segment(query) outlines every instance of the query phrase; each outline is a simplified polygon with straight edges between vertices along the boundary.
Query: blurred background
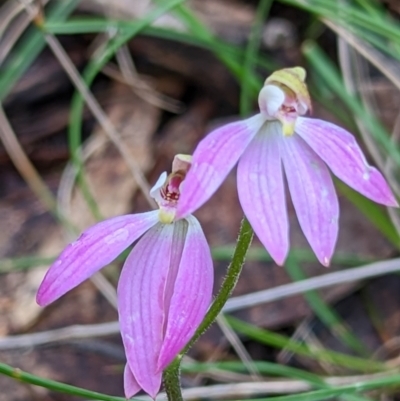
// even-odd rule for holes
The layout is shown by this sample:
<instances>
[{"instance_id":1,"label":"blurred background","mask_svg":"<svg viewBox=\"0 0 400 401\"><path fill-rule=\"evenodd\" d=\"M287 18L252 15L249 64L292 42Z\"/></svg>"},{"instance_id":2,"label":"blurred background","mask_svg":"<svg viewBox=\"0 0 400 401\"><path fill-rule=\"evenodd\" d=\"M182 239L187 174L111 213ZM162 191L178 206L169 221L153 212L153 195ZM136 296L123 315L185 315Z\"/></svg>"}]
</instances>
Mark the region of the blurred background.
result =
<instances>
[{"instance_id":1,"label":"blurred background","mask_svg":"<svg viewBox=\"0 0 400 401\"><path fill-rule=\"evenodd\" d=\"M7 0L0 3L0 373L7 373L7 365L50 379L102 393L123 396L122 377L125 356L118 332L115 289L121 266L118 261L44 310L35 304L36 291L53 258L85 228L99 220L113 216L149 210L148 191L162 171L169 171L174 154L192 152L200 139L217 126L258 112L257 95L266 77L276 69L301 65L308 71L307 81L313 100L312 115L341 125L356 135L370 162L384 172L395 193L399 196L400 136L400 1L396 0L171 0L41 0ZM330 269L319 265L299 228L292 205L288 204L291 226L291 253L285 267L277 267L255 237L240 280L224 315L193 348L184 363L182 382L187 391L184 399L264 399L268 396L281 396L280 400L342 399L357 400L400 400L400 275L393 270L400 269L400 223L398 211L377 206L337 181L341 210L339 242ZM197 212L214 255L217 292L233 252L242 215L237 196L234 170L214 197ZM66 394L0 375L0 401L55 401L95 399L95 395ZM316 284L307 292L296 282Z\"/></svg>"}]
</instances>

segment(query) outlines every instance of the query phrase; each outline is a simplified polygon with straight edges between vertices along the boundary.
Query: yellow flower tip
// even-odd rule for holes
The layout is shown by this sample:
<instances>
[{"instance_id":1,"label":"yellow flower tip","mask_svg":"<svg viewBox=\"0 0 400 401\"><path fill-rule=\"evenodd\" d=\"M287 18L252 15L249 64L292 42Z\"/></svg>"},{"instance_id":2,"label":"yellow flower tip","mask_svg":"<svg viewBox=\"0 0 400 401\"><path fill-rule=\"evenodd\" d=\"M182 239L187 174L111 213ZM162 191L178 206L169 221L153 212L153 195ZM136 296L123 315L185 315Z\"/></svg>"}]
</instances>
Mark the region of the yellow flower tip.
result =
<instances>
[{"instance_id":1,"label":"yellow flower tip","mask_svg":"<svg viewBox=\"0 0 400 401\"><path fill-rule=\"evenodd\" d=\"M295 67L291 68L287 68L289 74L290 73L297 77L303 82L305 82L307 74L305 69L301 67Z\"/></svg>"},{"instance_id":2,"label":"yellow flower tip","mask_svg":"<svg viewBox=\"0 0 400 401\"><path fill-rule=\"evenodd\" d=\"M301 84L305 85L306 73L305 69L301 67L295 67L291 68L286 68L273 72L270 76L266 78L265 84L278 83L282 84L286 86L292 86L301 85ZM295 92L297 90L292 90Z\"/></svg>"},{"instance_id":3,"label":"yellow flower tip","mask_svg":"<svg viewBox=\"0 0 400 401\"><path fill-rule=\"evenodd\" d=\"M291 68L287 68L276 71L269 76L265 81L265 85L269 84L276 85L282 89L288 94L294 95L298 102L301 107L300 114L304 114L307 110L311 110L311 101L308 89L305 83L306 76L306 72L304 68L300 67L295 67Z\"/></svg>"},{"instance_id":4,"label":"yellow flower tip","mask_svg":"<svg viewBox=\"0 0 400 401\"><path fill-rule=\"evenodd\" d=\"M164 208L160 208L158 213L159 221L164 224L169 224L173 223L175 216L175 210L169 210Z\"/></svg>"},{"instance_id":5,"label":"yellow flower tip","mask_svg":"<svg viewBox=\"0 0 400 401\"><path fill-rule=\"evenodd\" d=\"M181 154L177 154L174 158L172 165L172 173L174 173L178 171L182 171L186 173L189 170L192 163L192 157L191 155Z\"/></svg>"},{"instance_id":6,"label":"yellow flower tip","mask_svg":"<svg viewBox=\"0 0 400 401\"><path fill-rule=\"evenodd\" d=\"M182 154L178 154L174 157L178 159L179 159L179 160L187 163L191 163L192 161L192 155Z\"/></svg>"}]
</instances>

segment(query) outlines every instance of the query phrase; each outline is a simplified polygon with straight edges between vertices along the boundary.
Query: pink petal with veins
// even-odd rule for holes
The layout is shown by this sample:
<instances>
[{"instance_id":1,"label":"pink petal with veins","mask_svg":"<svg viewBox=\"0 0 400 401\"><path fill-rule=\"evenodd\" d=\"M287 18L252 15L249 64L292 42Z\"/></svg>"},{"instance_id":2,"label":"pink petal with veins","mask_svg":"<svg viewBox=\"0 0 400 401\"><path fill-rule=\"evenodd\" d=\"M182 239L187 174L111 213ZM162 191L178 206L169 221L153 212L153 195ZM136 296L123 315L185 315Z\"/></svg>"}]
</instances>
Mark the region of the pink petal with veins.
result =
<instances>
[{"instance_id":1,"label":"pink petal with veins","mask_svg":"<svg viewBox=\"0 0 400 401\"><path fill-rule=\"evenodd\" d=\"M382 174L375 168L368 164L362 151L358 145L353 135L341 128L331 123L316 119L302 118L298 118L296 123L295 130L321 158L338 178L357 191L376 202L389 206L398 206L397 202Z\"/></svg>"},{"instance_id":2,"label":"pink petal with veins","mask_svg":"<svg viewBox=\"0 0 400 401\"><path fill-rule=\"evenodd\" d=\"M180 221L176 223L184 223L188 225L183 248L180 256L179 265L174 284L173 291L170 303L165 335L158 362L158 369L163 370L175 357L189 341L202 321L211 302L214 275L212 258L209 247L201 227L196 218L192 216L188 216L185 221ZM180 249L181 245L180 237L177 237L172 244L172 248Z\"/></svg>"},{"instance_id":3,"label":"pink petal with veins","mask_svg":"<svg viewBox=\"0 0 400 401\"><path fill-rule=\"evenodd\" d=\"M282 158L291 196L300 225L308 241L319 260L323 265L328 266L337 240L339 211L338 200L330 174L325 164L320 158L304 141L301 137L294 135L289 137L282 138L281 143Z\"/></svg>"},{"instance_id":4,"label":"pink petal with veins","mask_svg":"<svg viewBox=\"0 0 400 401\"><path fill-rule=\"evenodd\" d=\"M239 162L238 169L238 187L239 199L245 214L258 237L277 264L282 265L288 253L289 243L288 233L289 229L281 158L280 143L282 132L281 124L277 122L270 122L265 124L246 150Z\"/></svg>"},{"instance_id":5,"label":"pink petal with veins","mask_svg":"<svg viewBox=\"0 0 400 401\"><path fill-rule=\"evenodd\" d=\"M125 366L124 371L124 392L127 399L131 398L141 390L141 388L137 382L128 364L128 362Z\"/></svg>"},{"instance_id":6,"label":"pink petal with veins","mask_svg":"<svg viewBox=\"0 0 400 401\"><path fill-rule=\"evenodd\" d=\"M177 218L182 218L190 214L204 204L215 192L229 173L245 150L248 145L260 129L265 120L261 113L250 118L239 122L227 124L213 131L204 138L199 144L194 152L191 166L182 185L182 190L178 204L177 213Z\"/></svg>"},{"instance_id":7,"label":"pink petal with veins","mask_svg":"<svg viewBox=\"0 0 400 401\"><path fill-rule=\"evenodd\" d=\"M162 379L162 372L158 370L157 363L164 337L165 304L164 297L169 272L174 231L174 224L158 224L145 234L132 250L124 265L118 284L118 303L120 328L129 366L140 387L154 399L159 391Z\"/></svg>"},{"instance_id":8,"label":"pink petal with veins","mask_svg":"<svg viewBox=\"0 0 400 401\"><path fill-rule=\"evenodd\" d=\"M93 226L81 234L81 236L74 242L68 245L57 259L51 266L39 288L37 295L37 303L42 306L48 305L85 280L97 271L111 262L123 251L128 247L146 231L157 223L158 219L158 211L154 211L140 214L121 216L106 220Z\"/></svg>"}]
</instances>

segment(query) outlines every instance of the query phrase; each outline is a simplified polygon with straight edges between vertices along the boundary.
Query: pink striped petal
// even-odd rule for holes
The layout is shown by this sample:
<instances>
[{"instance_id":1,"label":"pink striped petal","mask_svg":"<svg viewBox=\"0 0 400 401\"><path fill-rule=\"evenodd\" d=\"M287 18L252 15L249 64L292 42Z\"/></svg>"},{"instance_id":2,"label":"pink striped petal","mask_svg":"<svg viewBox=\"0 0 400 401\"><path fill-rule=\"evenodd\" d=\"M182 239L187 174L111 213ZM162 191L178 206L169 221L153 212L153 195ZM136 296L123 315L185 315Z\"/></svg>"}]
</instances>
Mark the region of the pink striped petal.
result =
<instances>
[{"instance_id":1,"label":"pink striped petal","mask_svg":"<svg viewBox=\"0 0 400 401\"><path fill-rule=\"evenodd\" d=\"M199 144L194 152L191 166L183 184L177 210L177 218L182 218L190 214L204 204L213 194L221 184L265 121L264 117L259 114L248 119L238 122L227 124L215 130L205 137Z\"/></svg>"},{"instance_id":2,"label":"pink striped petal","mask_svg":"<svg viewBox=\"0 0 400 401\"><path fill-rule=\"evenodd\" d=\"M141 388L137 382L128 364L128 362L125 366L124 371L124 392L127 399L131 398L141 390Z\"/></svg>"},{"instance_id":3,"label":"pink striped petal","mask_svg":"<svg viewBox=\"0 0 400 401\"><path fill-rule=\"evenodd\" d=\"M154 398L160 389L162 377L162 372L158 370L157 362L162 345L164 334L165 306L164 299L165 289L168 278L174 232L174 224L158 224L145 234L133 249L126 261L121 274L118 286L118 299L120 328L128 362L133 374L141 388L147 393Z\"/></svg>"},{"instance_id":4,"label":"pink striped petal","mask_svg":"<svg viewBox=\"0 0 400 401\"><path fill-rule=\"evenodd\" d=\"M192 216L188 216L185 221L179 221L175 224L187 222L188 226L184 245L179 263L179 267L174 284L173 294L171 299L165 336L158 361L158 369L163 370L175 357L189 341L202 321L211 302L214 275L212 258L209 247L201 227L196 218ZM177 245L175 240L172 247L179 249L181 245L179 237Z\"/></svg>"},{"instance_id":5,"label":"pink striped petal","mask_svg":"<svg viewBox=\"0 0 400 401\"><path fill-rule=\"evenodd\" d=\"M290 192L300 225L307 239L319 260L322 264L327 266L333 253L337 238L338 230L339 204L330 174L325 164L315 152L297 135L289 137L282 138L281 143L282 158Z\"/></svg>"},{"instance_id":6,"label":"pink striped petal","mask_svg":"<svg viewBox=\"0 0 400 401\"><path fill-rule=\"evenodd\" d=\"M68 245L57 259L51 266L39 288L37 295L37 303L42 306L48 305L85 280L97 271L111 262L123 251L158 221L158 211L153 211L140 214L121 216L106 220L93 226L81 234L81 236L74 242Z\"/></svg>"},{"instance_id":7,"label":"pink striped petal","mask_svg":"<svg viewBox=\"0 0 400 401\"><path fill-rule=\"evenodd\" d=\"M263 126L259 133L248 147L238 163L238 187L239 199L245 214L258 237L277 264L282 265L287 255L289 246L288 229L288 223L284 184L281 160L281 155L279 143L282 135L281 122L269 122Z\"/></svg>"},{"instance_id":8,"label":"pink striped petal","mask_svg":"<svg viewBox=\"0 0 400 401\"><path fill-rule=\"evenodd\" d=\"M302 118L298 118L296 125L295 130L308 144L325 162L336 176L348 185L365 196L376 202L389 206L399 206L383 176L378 170L368 164L362 151L358 145L353 135L341 128L331 123L316 119Z\"/></svg>"}]
</instances>

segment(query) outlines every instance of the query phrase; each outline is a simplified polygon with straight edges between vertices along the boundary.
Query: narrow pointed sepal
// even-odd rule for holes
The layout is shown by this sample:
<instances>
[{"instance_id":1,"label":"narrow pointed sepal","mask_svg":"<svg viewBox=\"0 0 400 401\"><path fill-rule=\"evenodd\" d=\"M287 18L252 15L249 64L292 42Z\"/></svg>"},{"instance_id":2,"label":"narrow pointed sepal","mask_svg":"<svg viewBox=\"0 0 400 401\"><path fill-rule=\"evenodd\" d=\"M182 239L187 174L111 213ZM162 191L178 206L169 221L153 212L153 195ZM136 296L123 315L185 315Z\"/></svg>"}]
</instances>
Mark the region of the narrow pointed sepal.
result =
<instances>
[{"instance_id":1,"label":"narrow pointed sepal","mask_svg":"<svg viewBox=\"0 0 400 401\"><path fill-rule=\"evenodd\" d=\"M139 392L141 389L140 385L139 385L134 376L127 362L124 369L124 390L125 396L128 400L129 399Z\"/></svg>"},{"instance_id":2,"label":"narrow pointed sepal","mask_svg":"<svg viewBox=\"0 0 400 401\"><path fill-rule=\"evenodd\" d=\"M316 119L302 118L298 118L296 123L295 132L300 135L328 166L336 176L348 185L368 198L378 203L388 206L399 206L394 196L382 174L375 168L368 164L362 151L355 139L353 135L342 128L331 123Z\"/></svg>"},{"instance_id":3,"label":"narrow pointed sepal","mask_svg":"<svg viewBox=\"0 0 400 401\"><path fill-rule=\"evenodd\" d=\"M111 262L146 231L158 222L158 212L153 211L140 214L120 216L103 221L93 226L81 234L77 240L67 246L61 254L51 266L39 288L37 295L37 303L42 306L48 305L85 280L97 271Z\"/></svg>"},{"instance_id":4,"label":"narrow pointed sepal","mask_svg":"<svg viewBox=\"0 0 400 401\"><path fill-rule=\"evenodd\" d=\"M118 288L119 318L122 337L130 369L139 386L152 397L156 397L161 385L162 371L174 358L189 340L205 315L211 301L213 282L213 273L212 260L209 248L199 223L193 216L170 224L158 224L147 232L136 245L126 261L120 277Z\"/></svg>"},{"instance_id":5,"label":"narrow pointed sepal","mask_svg":"<svg viewBox=\"0 0 400 401\"><path fill-rule=\"evenodd\" d=\"M289 231L281 157L280 145L281 135L281 124L276 121L265 123L259 133L248 147L239 162L237 175L239 199L244 212L258 237L277 264L282 265L286 258L289 247Z\"/></svg>"},{"instance_id":6,"label":"narrow pointed sepal","mask_svg":"<svg viewBox=\"0 0 400 401\"><path fill-rule=\"evenodd\" d=\"M204 204L215 192L232 169L248 145L257 133L265 119L261 114L255 116L245 120L225 125L213 131L204 138L199 144L195 150L192 159L192 164L182 185L180 199L178 205L176 218L178 219L187 216Z\"/></svg>"},{"instance_id":7,"label":"narrow pointed sepal","mask_svg":"<svg viewBox=\"0 0 400 401\"><path fill-rule=\"evenodd\" d=\"M337 197L330 174L325 164L321 159L304 141L300 136L284 137L281 142L282 159L293 204L301 227L311 247L322 264L328 267L336 244L338 233L339 206Z\"/></svg>"},{"instance_id":8,"label":"narrow pointed sepal","mask_svg":"<svg viewBox=\"0 0 400 401\"><path fill-rule=\"evenodd\" d=\"M159 391L162 380L162 372L158 372L157 363L164 336L163 327L165 310L164 305L164 294L169 272L174 228L173 224L166 225L159 223L147 232L135 246L125 262L118 284L118 305L120 328L128 363L135 378L142 389L154 398Z\"/></svg>"},{"instance_id":9,"label":"narrow pointed sepal","mask_svg":"<svg viewBox=\"0 0 400 401\"><path fill-rule=\"evenodd\" d=\"M189 216L183 221L179 221L174 224L187 223L187 232L184 239L184 243L175 280L169 308L165 334L158 361L158 369L163 371L187 343L194 334L197 328L203 319L211 302L213 286L213 264L210 250L200 224L194 216ZM178 249L182 245L174 241L172 246Z\"/></svg>"}]
</instances>

